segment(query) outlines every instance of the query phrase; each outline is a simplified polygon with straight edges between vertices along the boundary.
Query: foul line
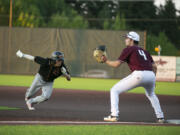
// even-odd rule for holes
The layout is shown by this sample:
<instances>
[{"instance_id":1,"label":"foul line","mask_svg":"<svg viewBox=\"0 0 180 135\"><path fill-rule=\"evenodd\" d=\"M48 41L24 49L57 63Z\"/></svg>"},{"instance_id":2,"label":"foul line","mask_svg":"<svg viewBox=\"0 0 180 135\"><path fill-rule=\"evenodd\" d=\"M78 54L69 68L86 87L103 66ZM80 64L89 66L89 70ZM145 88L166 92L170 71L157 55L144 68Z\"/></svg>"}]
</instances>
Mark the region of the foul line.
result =
<instances>
[{"instance_id":1,"label":"foul line","mask_svg":"<svg viewBox=\"0 0 180 135\"><path fill-rule=\"evenodd\" d=\"M65 125L69 124L70 126L70 124L75 125L85 125L83 124L88 125L112 125L116 124L119 125L117 124L122 125L122 124L129 125L163 125L165 124L154 123L138 122L101 122L93 121L95 122L89 121L91 122L86 121L88 122L84 121L0 121L0 124L18 124L16 125L23 124L46 124L51 125L49 124L61 125Z\"/></svg>"}]
</instances>

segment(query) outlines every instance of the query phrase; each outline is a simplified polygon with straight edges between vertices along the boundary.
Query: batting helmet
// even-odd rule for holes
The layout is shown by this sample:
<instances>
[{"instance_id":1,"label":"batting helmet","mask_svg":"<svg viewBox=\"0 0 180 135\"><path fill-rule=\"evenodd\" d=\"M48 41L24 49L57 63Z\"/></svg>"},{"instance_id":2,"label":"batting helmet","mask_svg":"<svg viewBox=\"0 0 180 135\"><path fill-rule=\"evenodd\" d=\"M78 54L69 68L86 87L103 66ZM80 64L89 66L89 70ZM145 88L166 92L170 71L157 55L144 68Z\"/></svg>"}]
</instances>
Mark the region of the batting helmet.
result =
<instances>
[{"instance_id":1,"label":"batting helmet","mask_svg":"<svg viewBox=\"0 0 180 135\"><path fill-rule=\"evenodd\" d=\"M63 53L59 51L54 51L52 54L51 58L54 60L60 60L64 61L64 53Z\"/></svg>"}]
</instances>

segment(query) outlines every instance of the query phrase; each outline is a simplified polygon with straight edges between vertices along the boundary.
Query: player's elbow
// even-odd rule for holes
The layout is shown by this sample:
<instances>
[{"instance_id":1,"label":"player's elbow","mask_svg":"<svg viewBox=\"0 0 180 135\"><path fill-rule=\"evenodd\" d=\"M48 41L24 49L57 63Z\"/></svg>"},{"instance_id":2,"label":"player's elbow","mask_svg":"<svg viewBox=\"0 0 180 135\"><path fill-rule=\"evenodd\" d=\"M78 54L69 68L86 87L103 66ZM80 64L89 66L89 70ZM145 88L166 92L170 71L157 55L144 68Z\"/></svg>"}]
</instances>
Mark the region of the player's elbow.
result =
<instances>
[{"instance_id":1,"label":"player's elbow","mask_svg":"<svg viewBox=\"0 0 180 135\"><path fill-rule=\"evenodd\" d=\"M114 64L113 67L116 68L120 66L118 64Z\"/></svg>"},{"instance_id":2,"label":"player's elbow","mask_svg":"<svg viewBox=\"0 0 180 135\"><path fill-rule=\"evenodd\" d=\"M108 65L115 68L120 66L121 62L121 61L116 60L118 61L113 61L107 60L106 63Z\"/></svg>"},{"instance_id":3,"label":"player's elbow","mask_svg":"<svg viewBox=\"0 0 180 135\"><path fill-rule=\"evenodd\" d=\"M155 74L155 76L157 72L157 68L156 64L153 63L152 66L153 71Z\"/></svg>"},{"instance_id":4,"label":"player's elbow","mask_svg":"<svg viewBox=\"0 0 180 135\"><path fill-rule=\"evenodd\" d=\"M114 68L116 68L120 66L121 62L119 61L115 61L113 65Z\"/></svg>"}]
</instances>

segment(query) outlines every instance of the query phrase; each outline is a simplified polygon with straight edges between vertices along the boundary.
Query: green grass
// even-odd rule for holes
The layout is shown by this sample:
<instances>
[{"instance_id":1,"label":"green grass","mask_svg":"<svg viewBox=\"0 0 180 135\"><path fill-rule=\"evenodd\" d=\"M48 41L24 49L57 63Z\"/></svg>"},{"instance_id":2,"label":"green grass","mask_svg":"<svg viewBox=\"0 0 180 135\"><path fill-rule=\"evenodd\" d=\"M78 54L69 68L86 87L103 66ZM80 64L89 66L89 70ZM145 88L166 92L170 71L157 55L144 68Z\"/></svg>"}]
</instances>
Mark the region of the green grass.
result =
<instances>
[{"instance_id":1,"label":"green grass","mask_svg":"<svg viewBox=\"0 0 180 135\"><path fill-rule=\"evenodd\" d=\"M70 126L62 126L64 125L58 126L47 126L35 125L33 126L0 126L0 135L179 135L180 133L180 129L179 127L175 127L157 126L137 126L130 125L132 126L122 125L86 125L80 126L82 125Z\"/></svg>"},{"instance_id":2,"label":"green grass","mask_svg":"<svg viewBox=\"0 0 180 135\"><path fill-rule=\"evenodd\" d=\"M88 90L107 91L109 91L112 86L120 80L114 79L100 79L82 78L72 78L72 81L66 81L66 79L62 77L59 78L55 80L54 88L72 89L77 90L75 89ZM0 75L0 85L5 86L24 86L29 87L31 84L33 80L34 76L15 75ZM167 95L175 95L180 96L180 83L178 82L157 82L156 87L156 94ZM144 89L140 87L130 91L128 92L132 93L144 93Z\"/></svg>"},{"instance_id":3,"label":"green grass","mask_svg":"<svg viewBox=\"0 0 180 135\"><path fill-rule=\"evenodd\" d=\"M20 108L9 107L5 106L0 106L0 110L19 110Z\"/></svg>"}]
</instances>

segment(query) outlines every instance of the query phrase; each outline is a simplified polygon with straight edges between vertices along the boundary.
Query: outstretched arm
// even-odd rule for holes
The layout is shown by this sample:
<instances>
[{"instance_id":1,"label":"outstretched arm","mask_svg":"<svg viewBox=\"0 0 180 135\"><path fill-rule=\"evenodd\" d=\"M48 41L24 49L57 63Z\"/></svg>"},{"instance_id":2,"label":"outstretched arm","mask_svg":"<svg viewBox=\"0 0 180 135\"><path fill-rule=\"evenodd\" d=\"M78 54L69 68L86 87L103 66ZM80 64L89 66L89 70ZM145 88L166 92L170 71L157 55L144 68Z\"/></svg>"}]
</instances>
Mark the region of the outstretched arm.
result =
<instances>
[{"instance_id":1,"label":"outstretched arm","mask_svg":"<svg viewBox=\"0 0 180 135\"><path fill-rule=\"evenodd\" d=\"M63 67L62 66L61 71L68 81L72 80L71 79L71 76L70 75L67 71L65 67Z\"/></svg>"},{"instance_id":2,"label":"outstretched arm","mask_svg":"<svg viewBox=\"0 0 180 135\"><path fill-rule=\"evenodd\" d=\"M34 59L35 57L28 54L26 54L22 53L19 49L16 53L17 57L23 58L27 58L26 59L34 61Z\"/></svg>"},{"instance_id":3,"label":"outstretched arm","mask_svg":"<svg viewBox=\"0 0 180 135\"><path fill-rule=\"evenodd\" d=\"M102 56L102 60L108 65L115 68L120 66L122 62L120 60L116 60L114 61L108 60L106 56Z\"/></svg>"},{"instance_id":4,"label":"outstretched arm","mask_svg":"<svg viewBox=\"0 0 180 135\"><path fill-rule=\"evenodd\" d=\"M122 62L118 60L113 61L107 60L105 63L110 66L115 68L120 66Z\"/></svg>"}]
</instances>

